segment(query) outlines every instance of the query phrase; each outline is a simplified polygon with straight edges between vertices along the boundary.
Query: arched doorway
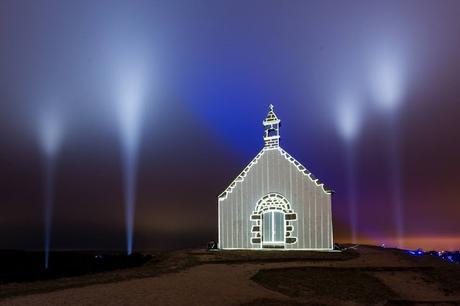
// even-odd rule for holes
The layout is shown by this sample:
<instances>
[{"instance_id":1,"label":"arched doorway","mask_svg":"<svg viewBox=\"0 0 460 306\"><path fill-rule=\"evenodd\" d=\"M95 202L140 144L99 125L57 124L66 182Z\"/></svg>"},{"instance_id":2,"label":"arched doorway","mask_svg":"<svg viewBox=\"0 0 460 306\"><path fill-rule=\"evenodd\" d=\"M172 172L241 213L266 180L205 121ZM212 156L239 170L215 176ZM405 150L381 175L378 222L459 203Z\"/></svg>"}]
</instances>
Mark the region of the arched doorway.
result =
<instances>
[{"instance_id":1,"label":"arched doorway","mask_svg":"<svg viewBox=\"0 0 460 306\"><path fill-rule=\"evenodd\" d=\"M261 198L257 203L255 210L251 216L251 220L257 222L252 228L253 237L250 243L259 244L261 248L284 248L285 244L290 244L295 243L297 239L292 236L294 227L292 222L296 220L296 214L292 210L289 201L282 195L278 193L269 193Z\"/></svg>"}]
</instances>

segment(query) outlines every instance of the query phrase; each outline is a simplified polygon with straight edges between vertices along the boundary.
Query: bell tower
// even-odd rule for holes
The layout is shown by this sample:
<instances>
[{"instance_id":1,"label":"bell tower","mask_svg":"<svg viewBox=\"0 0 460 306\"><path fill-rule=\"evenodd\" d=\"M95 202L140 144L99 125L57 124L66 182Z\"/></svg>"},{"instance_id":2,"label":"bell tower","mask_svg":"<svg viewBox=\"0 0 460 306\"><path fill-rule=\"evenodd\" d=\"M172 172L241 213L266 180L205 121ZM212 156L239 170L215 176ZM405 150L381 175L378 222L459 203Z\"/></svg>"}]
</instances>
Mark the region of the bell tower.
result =
<instances>
[{"instance_id":1,"label":"bell tower","mask_svg":"<svg viewBox=\"0 0 460 306\"><path fill-rule=\"evenodd\" d=\"M264 137L265 147L268 148L275 148L279 147L279 143L280 135L279 131L280 125L280 121L277 116L274 112L274 108L272 104L270 104L269 107L269 111L266 117L263 121L264 131Z\"/></svg>"}]
</instances>

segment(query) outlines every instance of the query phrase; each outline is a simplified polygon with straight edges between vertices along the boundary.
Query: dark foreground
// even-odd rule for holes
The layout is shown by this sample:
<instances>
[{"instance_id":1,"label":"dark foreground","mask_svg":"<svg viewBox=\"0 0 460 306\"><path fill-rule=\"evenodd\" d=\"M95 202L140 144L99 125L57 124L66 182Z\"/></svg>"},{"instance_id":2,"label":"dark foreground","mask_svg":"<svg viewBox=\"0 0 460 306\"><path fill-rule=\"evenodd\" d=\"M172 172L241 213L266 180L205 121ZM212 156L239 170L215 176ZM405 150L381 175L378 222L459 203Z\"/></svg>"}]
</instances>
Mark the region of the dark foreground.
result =
<instances>
[{"instance_id":1,"label":"dark foreground","mask_svg":"<svg viewBox=\"0 0 460 306\"><path fill-rule=\"evenodd\" d=\"M265 252L243 251L210 252L202 251L180 251L156 254L143 265L132 268L43 281L3 284L0 288L0 305L207 305L460 305L460 265L444 261L429 255L416 257L397 250L365 246L341 253L297 252L269 251Z\"/></svg>"},{"instance_id":2,"label":"dark foreground","mask_svg":"<svg viewBox=\"0 0 460 306\"><path fill-rule=\"evenodd\" d=\"M152 255L145 255L137 253L128 256L119 252L64 251L50 252L50 260L48 268L44 268L44 256L43 252L33 251L27 251L5 250L0 252L0 284L16 282L26 282L42 280L47 280L96 273L140 266L152 259Z\"/></svg>"}]
</instances>

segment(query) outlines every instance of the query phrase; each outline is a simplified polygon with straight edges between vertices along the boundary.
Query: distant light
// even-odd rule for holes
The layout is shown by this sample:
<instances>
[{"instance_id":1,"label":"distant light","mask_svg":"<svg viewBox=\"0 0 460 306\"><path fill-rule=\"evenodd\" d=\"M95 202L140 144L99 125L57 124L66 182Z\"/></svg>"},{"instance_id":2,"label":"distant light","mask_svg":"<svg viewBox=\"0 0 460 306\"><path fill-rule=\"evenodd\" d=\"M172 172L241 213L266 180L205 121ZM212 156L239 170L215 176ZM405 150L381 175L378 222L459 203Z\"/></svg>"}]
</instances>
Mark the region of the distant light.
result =
<instances>
[{"instance_id":1,"label":"distant light","mask_svg":"<svg viewBox=\"0 0 460 306\"><path fill-rule=\"evenodd\" d=\"M47 157L54 157L57 153L59 149L62 138L63 130L62 124L62 120L56 111L46 110L48 111L43 112L39 124L39 128L40 144L44 152Z\"/></svg>"},{"instance_id":2,"label":"distant light","mask_svg":"<svg viewBox=\"0 0 460 306\"><path fill-rule=\"evenodd\" d=\"M354 98L350 96L341 97L337 107L337 117L338 129L339 133L344 140L348 142L353 141L356 137L359 131L360 126L362 118L361 110L361 106L358 101Z\"/></svg>"},{"instance_id":3,"label":"distant light","mask_svg":"<svg viewBox=\"0 0 460 306\"><path fill-rule=\"evenodd\" d=\"M424 251L421 249L417 249L416 251L413 251L411 250L408 251L406 252L412 255L419 256L424 255Z\"/></svg>"},{"instance_id":4,"label":"distant light","mask_svg":"<svg viewBox=\"0 0 460 306\"><path fill-rule=\"evenodd\" d=\"M372 72L371 78L372 82L371 86L375 101L378 107L384 111L389 112L395 111L402 101L404 74L402 63L393 55L387 54L381 54L381 57L377 59Z\"/></svg>"}]
</instances>

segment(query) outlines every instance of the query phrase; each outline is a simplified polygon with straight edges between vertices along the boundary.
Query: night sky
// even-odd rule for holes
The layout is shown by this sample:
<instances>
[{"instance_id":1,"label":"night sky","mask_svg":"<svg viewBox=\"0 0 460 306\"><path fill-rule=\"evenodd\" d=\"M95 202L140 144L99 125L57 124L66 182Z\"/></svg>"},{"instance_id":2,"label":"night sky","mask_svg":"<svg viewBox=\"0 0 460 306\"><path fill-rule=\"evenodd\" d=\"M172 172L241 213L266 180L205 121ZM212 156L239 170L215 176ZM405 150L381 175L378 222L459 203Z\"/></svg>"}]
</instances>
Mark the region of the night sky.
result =
<instances>
[{"instance_id":1,"label":"night sky","mask_svg":"<svg viewBox=\"0 0 460 306\"><path fill-rule=\"evenodd\" d=\"M346 142L340 127L340 100L351 99L357 108L358 128L351 148L355 157L356 191L358 214L358 238L359 242L395 244L395 228L391 208L391 166L388 147L396 138L404 218L404 239L406 247L459 249L460 245L460 34L459 1L179 1L33 1L1 0L0 5L0 248L41 249L43 245L44 152L43 147L44 112L52 112L59 120L58 128L61 141L56 154L56 179L51 248L63 249L125 249L122 154L117 104L121 97L135 94L142 103L142 111L136 121L139 125L139 149L134 248L138 250L198 246L217 238L217 197L263 147L263 120L271 102L282 122L281 146L336 192L332 201L335 239L344 242L350 240L347 194ZM378 104L384 95L392 96L395 104L390 111Z\"/></svg>"}]
</instances>

